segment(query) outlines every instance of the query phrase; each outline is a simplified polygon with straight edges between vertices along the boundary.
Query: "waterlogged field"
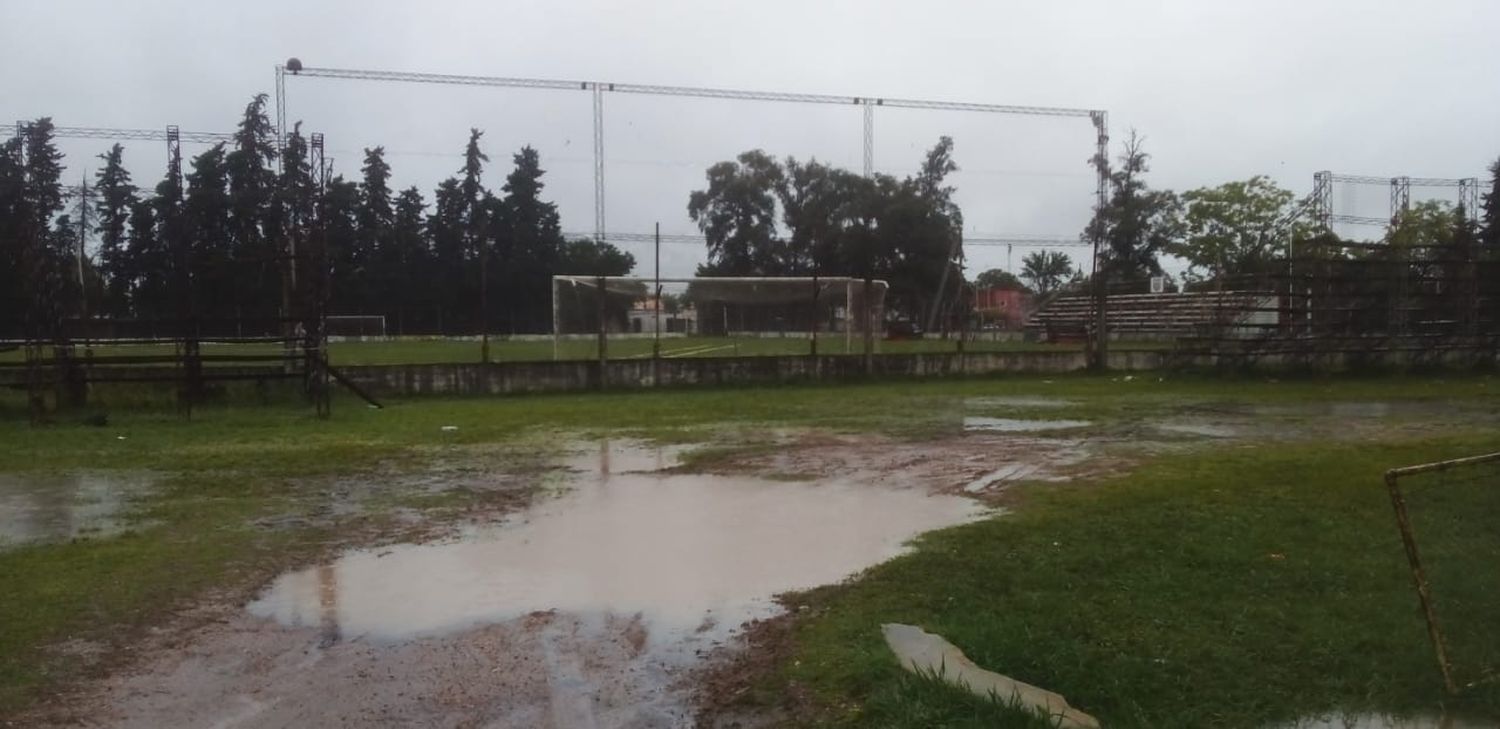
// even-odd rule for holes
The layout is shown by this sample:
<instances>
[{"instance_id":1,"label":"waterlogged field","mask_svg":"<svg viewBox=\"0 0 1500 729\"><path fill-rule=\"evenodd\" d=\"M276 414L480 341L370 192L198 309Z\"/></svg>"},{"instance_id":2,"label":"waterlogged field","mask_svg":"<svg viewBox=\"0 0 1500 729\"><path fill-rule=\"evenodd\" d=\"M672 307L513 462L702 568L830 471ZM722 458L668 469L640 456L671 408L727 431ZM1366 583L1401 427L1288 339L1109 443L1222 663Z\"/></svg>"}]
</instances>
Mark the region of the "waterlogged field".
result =
<instances>
[{"instance_id":1,"label":"waterlogged field","mask_svg":"<svg viewBox=\"0 0 1500 729\"><path fill-rule=\"evenodd\" d=\"M30 427L16 398L0 400L0 715L22 724L314 726L348 720L362 725L616 726L702 722L852 726L1043 726L1047 723L903 669L880 637L882 623L906 623L945 637L979 665L1056 692L1109 727L1236 727L1382 725L1408 715L1417 726L1493 726L1500 717L1500 688L1486 684L1445 699L1380 475L1387 467L1500 450L1500 380L1480 377L1278 380L1087 376L397 401L376 412L341 399L326 422L295 401L199 407L190 423L167 408L114 409L106 421L63 413L52 426ZM1493 530L1463 528L1433 546L1450 596L1443 628L1470 646L1500 645L1488 593L1452 580L1494 571ZM1453 493L1420 502L1422 525L1493 523L1494 500ZM1492 650L1463 650L1465 662L1490 660Z\"/></svg>"}]
</instances>

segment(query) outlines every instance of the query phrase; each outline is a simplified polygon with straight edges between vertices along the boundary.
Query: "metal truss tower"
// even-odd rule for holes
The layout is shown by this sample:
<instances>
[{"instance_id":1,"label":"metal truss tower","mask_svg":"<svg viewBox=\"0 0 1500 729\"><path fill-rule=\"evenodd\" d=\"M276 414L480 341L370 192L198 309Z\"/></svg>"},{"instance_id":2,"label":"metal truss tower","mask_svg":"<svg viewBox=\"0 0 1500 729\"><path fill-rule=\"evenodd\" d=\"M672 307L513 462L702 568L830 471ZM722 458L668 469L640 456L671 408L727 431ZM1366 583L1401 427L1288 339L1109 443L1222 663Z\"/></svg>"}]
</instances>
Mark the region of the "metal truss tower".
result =
<instances>
[{"instance_id":1,"label":"metal truss tower","mask_svg":"<svg viewBox=\"0 0 1500 729\"><path fill-rule=\"evenodd\" d=\"M503 88L516 88L590 92L592 96L594 151L594 236L603 241L607 236L604 143L604 93L620 93L659 96L818 104L856 105L862 108L863 174L868 177L874 174L874 111L876 106L1013 115L1090 118L1096 128L1099 153L1108 155L1107 113L1101 110L870 97L864 96L751 91L711 88L616 83L584 80L543 79L308 67L297 64L275 66L275 82L278 144L284 143L287 120L286 82L289 70L292 76L337 79ZM1101 171L1101 192L1106 182Z\"/></svg>"},{"instance_id":2,"label":"metal truss tower","mask_svg":"<svg viewBox=\"0 0 1500 729\"><path fill-rule=\"evenodd\" d=\"M1390 225L1393 229L1398 226L1410 208L1410 193L1411 181L1409 177L1391 177L1390 184Z\"/></svg>"},{"instance_id":3,"label":"metal truss tower","mask_svg":"<svg viewBox=\"0 0 1500 729\"><path fill-rule=\"evenodd\" d=\"M1420 178L1404 176L1388 177L1337 174L1329 171L1315 172L1312 196L1316 200L1315 213L1319 226L1326 231L1335 223L1395 227L1410 210L1411 188L1457 188L1458 204L1463 205L1466 216L1476 216L1478 178ZM1387 186L1389 193L1388 217L1382 218L1349 214L1334 214L1333 209L1333 190L1335 183Z\"/></svg>"}]
</instances>

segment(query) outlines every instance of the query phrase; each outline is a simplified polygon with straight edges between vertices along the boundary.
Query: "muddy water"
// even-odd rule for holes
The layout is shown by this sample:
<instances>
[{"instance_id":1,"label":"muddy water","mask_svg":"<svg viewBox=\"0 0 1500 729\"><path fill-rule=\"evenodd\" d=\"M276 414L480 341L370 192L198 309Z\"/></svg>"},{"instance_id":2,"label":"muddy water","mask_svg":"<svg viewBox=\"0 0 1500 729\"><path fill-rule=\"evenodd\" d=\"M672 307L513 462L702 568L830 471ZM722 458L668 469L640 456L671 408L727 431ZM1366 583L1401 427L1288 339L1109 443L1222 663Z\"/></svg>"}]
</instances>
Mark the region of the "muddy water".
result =
<instances>
[{"instance_id":1,"label":"muddy water","mask_svg":"<svg viewBox=\"0 0 1500 729\"><path fill-rule=\"evenodd\" d=\"M979 408L1000 407L1025 408L1061 408L1076 405L1076 401L1040 396L987 396L964 398L965 407Z\"/></svg>"},{"instance_id":2,"label":"muddy water","mask_svg":"<svg viewBox=\"0 0 1500 729\"><path fill-rule=\"evenodd\" d=\"M1208 438L1232 438L1239 434L1239 429L1229 425L1208 422L1192 421L1168 421L1152 424L1153 429L1166 433L1203 437Z\"/></svg>"},{"instance_id":3,"label":"muddy water","mask_svg":"<svg viewBox=\"0 0 1500 729\"><path fill-rule=\"evenodd\" d=\"M1350 713L1307 718L1292 723L1275 726L1271 729L1472 729L1491 728L1497 725L1493 722L1479 722L1439 715L1422 715L1411 717L1397 717L1384 714L1362 713Z\"/></svg>"},{"instance_id":4,"label":"muddy water","mask_svg":"<svg viewBox=\"0 0 1500 729\"><path fill-rule=\"evenodd\" d=\"M143 475L100 473L41 474L0 474L0 548L12 547L23 543L67 539L85 536L106 536L120 531L125 527L122 516L131 499L144 494L153 487L153 479Z\"/></svg>"},{"instance_id":5,"label":"muddy water","mask_svg":"<svg viewBox=\"0 0 1500 729\"><path fill-rule=\"evenodd\" d=\"M291 626L319 627L327 641L360 637L384 642L435 635L551 610L598 622L619 616L640 616L653 648L720 639L746 620L775 612L771 598L779 592L831 583L901 552L906 541L922 532L976 518L983 510L969 499L839 481L781 482L745 477L651 474L673 462L671 452L606 446L588 457L592 468L571 478L571 487L500 525L474 530L457 541L351 552L331 564L281 576L248 610Z\"/></svg>"},{"instance_id":6,"label":"muddy water","mask_svg":"<svg viewBox=\"0 0 1500 729\"><path fill-rule=\"evenodd\" d=\"M965 431L1014 432L1033 432L1077 428L1091 425L1090 421L1053 419L1021 419L969 416L963 418L963 427Z\"/></svg>"}]
</instances>

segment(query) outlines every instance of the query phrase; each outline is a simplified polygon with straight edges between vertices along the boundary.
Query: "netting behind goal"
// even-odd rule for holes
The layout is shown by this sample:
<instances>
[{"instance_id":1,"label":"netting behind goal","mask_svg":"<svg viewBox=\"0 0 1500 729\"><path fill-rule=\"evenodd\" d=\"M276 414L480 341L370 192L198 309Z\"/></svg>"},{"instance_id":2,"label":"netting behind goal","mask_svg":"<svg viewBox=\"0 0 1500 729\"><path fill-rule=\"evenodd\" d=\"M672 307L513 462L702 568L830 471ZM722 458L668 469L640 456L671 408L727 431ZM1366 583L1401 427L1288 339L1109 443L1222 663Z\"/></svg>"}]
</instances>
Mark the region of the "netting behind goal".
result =
<instances>
[{"instance_id":1,"label":"netting behind goal","mask_svg":"<svg viewBox=\"0 0 1500 729\"><path fill-rule=\"evenodd\" d=\"M1398 468L1387 472L1386 479L1420 604L1444 679L1452 692L1500 678L1500 642L1497 638L1496 616L1500 614L1500 509L1500 452L1488 455Z\"/></svg>"},{"instance_id":2,"label":"netting behind goal","mask_svg":"<svg viewBox=\"0 0 1500 729\"><path fill-rule=\"evenodd\" d=\"M386 336L385 315L327 315L325 319L326 334L331 337L341 337L360 338L369 337L378 338Z\"/></svg>"},{"instance_id":3,"label":"netting behind goal","mask_svg":"<svg viewBox=\"0 0 1500 729\"><path fill-rule=\"evenodd\" d=\"M815 348L822 354L862 353L867 332L877 342L883 331L886 282L843 277L712 277L661 279L631 277L557 276L553 277L554 347L556 358L598 357L598 336L603 332L609 357L651 356L658 352L662 357L808 354Z\"/></svg>"}]
</instances>

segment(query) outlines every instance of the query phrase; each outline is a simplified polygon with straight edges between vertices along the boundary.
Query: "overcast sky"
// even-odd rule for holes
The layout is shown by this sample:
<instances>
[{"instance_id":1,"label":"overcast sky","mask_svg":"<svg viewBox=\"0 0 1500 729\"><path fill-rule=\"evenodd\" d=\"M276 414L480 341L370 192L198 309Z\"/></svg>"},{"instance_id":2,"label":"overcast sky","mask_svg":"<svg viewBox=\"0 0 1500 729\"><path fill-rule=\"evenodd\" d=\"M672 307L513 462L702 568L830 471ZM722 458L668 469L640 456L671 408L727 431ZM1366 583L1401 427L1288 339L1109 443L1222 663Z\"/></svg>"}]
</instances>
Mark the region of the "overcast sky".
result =
<instances>
[{"instance_id":1,"label":"overcast sky","mask_svg":"<svg viewBox=\"0 0 1500 729\"><path fill-rule=\"evenodd\" d=\"M791 1L551 2L150 2L5 0L0 37L0 105L9 120L51 115L58 125L228 131L253 93L274 91L274 66L294 55L310 66L569 79L1107 109L1116 143L1133 127L1146 136L1154 186L1181 190L1264 173L1302 196L1316 170L1385 176L1478 177L1500 152L1500 1L1333 0L965 2ZM325 135L338 173L357 176L362 147L385 145L399 185L416 184L430 198L435 183L457 170L468 127L480 127L492 164L486 182L497 189L514 151L527 143L541 151L549 193L570 232L593 229L591 106L587 92L459 88L301 78L288 81L289 118ZM860 169L861 119L857 108L615 95L606 97L607 215L611 231L692 233L685 203L709 164L752 148ZM970 233L1076 235L1090 212L1092 131L1087 120L887 110L875 115L876 168L905 175L942 133L954 136L961 172L954 177ZM127 161L142 186L154 185L165 167L162 145L138 142L127 147ZM1339 190L1338 212L1384 216L1385 189ZM65 141L72 177L94 167L107 142ZM1019 261L1025 249L969 248L972 270ZM688 273L703 255L699 247L677 245L664 254L664 273ZM628 244L642 264L649 263L649 245Z\"/></svg>"}]
</instances>

